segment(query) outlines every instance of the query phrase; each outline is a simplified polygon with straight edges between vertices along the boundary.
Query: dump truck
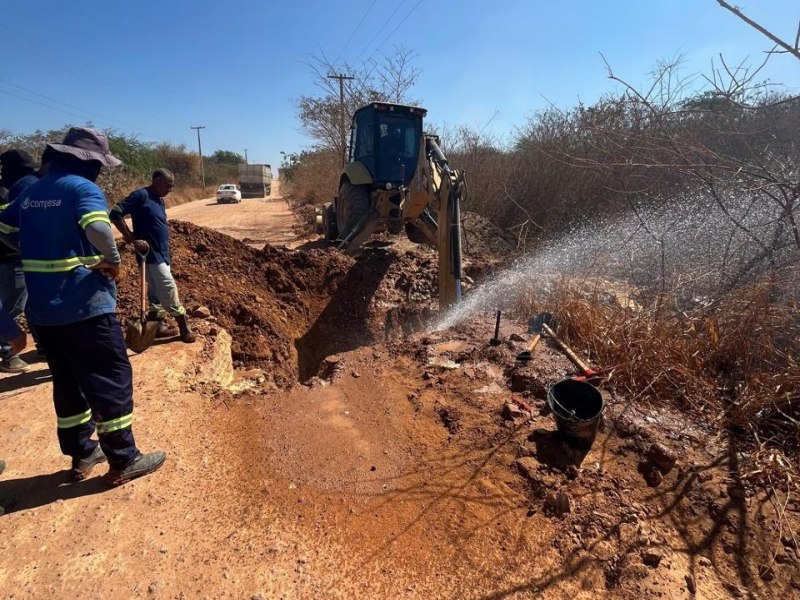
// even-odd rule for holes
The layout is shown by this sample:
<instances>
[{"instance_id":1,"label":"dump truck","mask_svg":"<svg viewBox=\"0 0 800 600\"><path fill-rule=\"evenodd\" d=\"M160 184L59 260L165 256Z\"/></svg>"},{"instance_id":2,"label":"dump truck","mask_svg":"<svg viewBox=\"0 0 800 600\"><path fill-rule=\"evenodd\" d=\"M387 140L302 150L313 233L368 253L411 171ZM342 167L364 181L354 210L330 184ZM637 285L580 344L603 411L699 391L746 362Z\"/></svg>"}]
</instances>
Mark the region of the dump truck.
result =
<instances>
[{"instance_id":1,"label":"dump truck","mask_svg":"<svg viewBox=\"0 0 800 600\"><path fill-rule=\"evenodd\" d=\"M350 255L354 254L373 233L384 230L396 234L405 230L411 242L428 243L439 249L439 307L444 310L459 302L462 294L462 251L460 205L465 201L467 191L463 173L451 168L439 144L439 136L423 132L423 118L427 113L425 108L380 102L374 102L360 108L353 114L348 161L339 178L339 194L330 202L318 207L315 212L316 231Z\"/></svg>"},{"instance_id":2,"label":"dump truck","mask_svg":"<svg viewBox=\"0 0 800 600\"><path fill-rule=\"evenodd\" d=\"M272 175L270 164L246 164L244 165L239 165L239 184L241 192L243 198L262 198L270 196Z\"/></svg>"}]
</instances>

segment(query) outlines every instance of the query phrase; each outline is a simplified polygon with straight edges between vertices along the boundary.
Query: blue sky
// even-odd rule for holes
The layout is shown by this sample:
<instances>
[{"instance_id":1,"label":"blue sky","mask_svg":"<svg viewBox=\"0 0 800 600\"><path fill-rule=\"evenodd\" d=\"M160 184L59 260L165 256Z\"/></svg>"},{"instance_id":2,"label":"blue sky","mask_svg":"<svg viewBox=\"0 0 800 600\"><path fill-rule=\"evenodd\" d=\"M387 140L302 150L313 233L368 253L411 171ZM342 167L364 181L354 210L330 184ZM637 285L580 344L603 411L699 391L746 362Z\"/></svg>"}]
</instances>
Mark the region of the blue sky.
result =
<instances>
[{"instance_id":1,"label":"blue sky","mask_svg":"<svg viewBox=\"0 0 800 600\"><path fill-rule=\"evenodd\" d=\"M0 74L0 128L22 133L86 122L131 133L146 141L166 140L197 147L192 125L202 125L204 155L223 148L248 153L251 162L280 163L280 151L294 152L311 144L300 131L294 104L298 96L315 93L313 76L305 64L315 53L356 63L401 44L417 53L421 76L412 94L429 110L429 118L439 126L469 125L508 140L516 127L549 102L566 108L581 100L590 102L615 87L607 78L599 52L603 53L619 75L640 85L657 60L684 54L686 73L708 72L711 59L722 53L731 64L748 57L758 62L770 45L764 37L710 0L352 0L346 1L142 0L123 2L104 0L0 0L5 51ZM783 38L793 41L800 16L799 0L737 0L745 12ZM763 76L800 92L800 60L785 55L774 57Z\"/></svg>"}]
</instances>

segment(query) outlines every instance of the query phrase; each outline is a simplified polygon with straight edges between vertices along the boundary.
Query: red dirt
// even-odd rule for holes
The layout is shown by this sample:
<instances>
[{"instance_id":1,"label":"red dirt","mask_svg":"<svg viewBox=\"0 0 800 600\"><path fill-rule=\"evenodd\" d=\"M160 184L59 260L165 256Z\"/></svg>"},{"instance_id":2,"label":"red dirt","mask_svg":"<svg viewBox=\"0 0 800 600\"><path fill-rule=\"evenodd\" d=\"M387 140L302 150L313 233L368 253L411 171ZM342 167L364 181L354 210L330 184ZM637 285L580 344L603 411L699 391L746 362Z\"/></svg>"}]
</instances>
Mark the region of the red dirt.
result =
<instances>
[{"instance_id":1,"label":"red dirt","mask_svg":"<svg viewBox=\"0 0 800 600\"><path fill-rule=\"evenodd\" d=\"M90 591L99 597L474 598L551 598L793 597L800 587L797 498L752 487L741 471L736 437L662 407L642 406L633 399L609 397L605 425L587 455L557 439L544 399L549 384L575 372L570 362L544 340L529 364L519 368L513 359L525 345L525 326L506 319L501 326L500 346L489 346L493 317L476 315L453 330L426 332L426 322L435 309L435 254L428 249L376 241L354 260L331 249L293 251L266 246L259 250L215 232L175 221L171 226L175 274L186 306L205 305L213 316L193 319L205 343L159 345L132 359L136 373L137 436L148 449L162 443L171 456L162 471L117 490L103 491L94 477L78 486L56 485L63 459L58 455L43 372L0 379L6 390L0 423L9 434L0 449L13 464L0 486L21 496L19 509L2 518L12 526L0 543L0 576L6 597L70 596ZM222 327L233 335L232 356L251 389L205 385L196 370L219 354ZM134 315L138 296L130 270L120 284L120 311ZM492 271L491 256L473 256L469 272L478 278Z\"/></svg>"}]
</instances>

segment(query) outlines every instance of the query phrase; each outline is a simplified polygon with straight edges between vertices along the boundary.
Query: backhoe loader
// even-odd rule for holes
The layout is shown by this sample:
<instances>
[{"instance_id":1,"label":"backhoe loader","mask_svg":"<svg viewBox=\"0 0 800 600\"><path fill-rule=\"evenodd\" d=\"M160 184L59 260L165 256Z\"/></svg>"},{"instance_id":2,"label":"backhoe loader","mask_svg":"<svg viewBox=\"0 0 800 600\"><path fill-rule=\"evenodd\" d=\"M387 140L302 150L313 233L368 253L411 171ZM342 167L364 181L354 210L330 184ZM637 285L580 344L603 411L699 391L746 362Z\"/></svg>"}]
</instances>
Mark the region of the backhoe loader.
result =
<instances>
[{"instance_id":1,"label":"backhoe loader","mask_svg":"<svg viewBox=\"0 0 800 600\"><path fill-rule=\"evenodd\" d=\"M439 255L439 310L444 310L461 301L462 261L460 203L466 199L466 187L463 174L450 168L439 144L439 136L423 133L423 117L428 113L424 108L378 102L363 106L356 111L352 120L348 162L340 176L338 196L331 202L317 208L315 217L317 232L349 254L355 254L363 243L375 232L385 230L398 234L405 229L410 240L418 243L427 242L437 247Z\"/></svg>"}]
</instances>

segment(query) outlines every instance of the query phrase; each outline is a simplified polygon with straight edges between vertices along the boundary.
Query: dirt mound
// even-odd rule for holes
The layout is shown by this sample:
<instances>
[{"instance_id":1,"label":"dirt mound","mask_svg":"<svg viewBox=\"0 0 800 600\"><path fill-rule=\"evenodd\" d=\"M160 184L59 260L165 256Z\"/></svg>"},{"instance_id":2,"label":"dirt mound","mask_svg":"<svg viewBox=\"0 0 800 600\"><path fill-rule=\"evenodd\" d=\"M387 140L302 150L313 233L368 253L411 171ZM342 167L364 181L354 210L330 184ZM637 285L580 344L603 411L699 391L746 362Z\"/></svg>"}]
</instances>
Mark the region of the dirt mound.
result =
<instances>
[{"instance_id":1,"label":"dirt mound","mask_svg":"<svg viewBox=\"0 0 800 600\"><path fill-rule=\"evenodd\" d=\"M286 387L315 374L321 360L327 355L355 348L409 329L431 309L431 300L436 297L436 256L423 247L417 252L401 252L392 248L368 247L354 260L331 248L308 250L301 252L268 246L256 250L222 233L174 220L170 224L172 267L183 302L187 307L204 306L210 310L209 331L217 324L230 332L233 338L232 352L235 367L264 368L267 378L280 387ZM129 262L119 284L119 312L126 317L138 314L138 279Z\"/></svg>"}]
</instances>

